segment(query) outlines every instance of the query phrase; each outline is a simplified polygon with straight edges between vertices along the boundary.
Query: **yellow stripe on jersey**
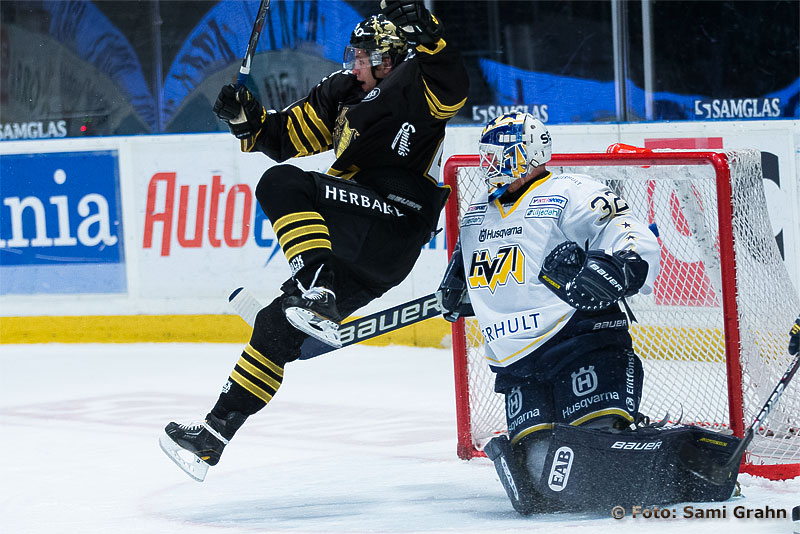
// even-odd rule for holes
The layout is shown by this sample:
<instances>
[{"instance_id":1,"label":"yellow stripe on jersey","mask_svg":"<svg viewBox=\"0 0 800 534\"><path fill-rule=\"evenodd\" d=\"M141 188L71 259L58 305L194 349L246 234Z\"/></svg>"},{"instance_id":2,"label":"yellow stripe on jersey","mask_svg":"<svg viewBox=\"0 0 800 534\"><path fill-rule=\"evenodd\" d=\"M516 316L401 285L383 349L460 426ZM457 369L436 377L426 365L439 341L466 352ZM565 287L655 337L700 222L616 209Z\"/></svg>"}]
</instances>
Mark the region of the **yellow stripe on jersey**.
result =
<instances>
[{"instance_id":1,"label":"yellow stripe on jersey","mask_svg":"<svg viewBox=\"0 0 800 534\"><path fill-rule=\"evenodd\" d=\"M244 349L244 353L245 352L278 376L283 378L284 372L282 367L276 364L264 356L258 351L249 344L247 344Z\"/></svg>"},{"instance_id":2,"label":"yellow stripe on jersey","mask_svg":"<svg viewBox=\"0 0 800 534\"><path fill-rule=\"evenodd\" d=\"M286 258L290 260L295 256L310 249L319 249L317 248L331 249L331 242L326 239L317 239L303 242L284 251Z\"/></svg>"},{"instance_id":3,"label":"yellow stripe on jersey","mask_svg":"<svg viewBox=\"0 0 800 534\"><path fill-rule=\"evenodd\" d=\"M310 144L314 153L318 153L322 151L322 146L316 135L312 131L306 122L302 112L299 106L296 106L290 109L295 116L303 134L303 135Z\"/></svg>"},{"instance_id":4,"label":"yellow stripe on jersey","mask_svg":"<svg viewBox=\"0 0 800 534\"><path fill-rule=\"evenodd\" d=\"M513 205L506 211L501 203L499 199L495 199L494 202L499 211L502 219L504 219L514 212L531 191L538 187L552 176L552 173L548 171L545 175L535 180L531 183L526 185L527 189L523 195L513 203Z\"/></svg>"},{"instance_id":5,"label":"yellow stripe on jersey","mask_svg":"<svg viewBox=\"0 0 800 534\"><path fill-rule=\"evenodd\" d=\"M310 211L306 212L299 212L291 213L280 218L273 224L273 230L276 234L289 224L300 221L304 221L319 220L324 222L324 218L317 212Z\"/></svg>"},{"instance_id":6,"label":"yellow stripe on jersey","mask_svg":"<svg viewBox=\"0 0 800 534\"><path fill-rule=\"evenodd\" d=\"M297 153L295 157L302 156L310 155L309 151L303 144L297 132L293 121L291 117L288 117L287 122L287 129L289 137Z\"/></svg>"},{"instance_id":7,"label":"yellow stripe on jersey","mask_svg":"<svg viewBox=\"0 0 800 534\"><path fill-rule=\"evenodd\" d=\"M255 396L262 400L263 402L268 403L272 399L272 395L267 392L262 388L258 386L235 370L233 370L230 375L231 379Z\"/></svg>"},{"instance_id":8,"label":"yellow stripe on jersey","mask_svg":"<svg viewBox=\"0 0 800 534\"><path fill-rule=\"evenodd\" d=\"M279 237L279 244L283 249L288 242L299 237L306 235L318 233L329 235L328 226L316 224L316 225L303 226L289 231Z\"/></svg>"},{"instance_id":9,"label":"yellow stripe on jersey","mask_svg":"<svg viewBox=\"0 0 800 534\"><path fill-rule=\"evenodd\" d=\"M504 358L500 360L491 357L486 353L485 358L491 362L500 363L500 364L519 355L519 354L529 350L531 347L549 335L556 330L556 329L567 316L566 314L561 317L551 329L540 336L534 339L532 342L521 349Z\"/></svg>"},{"instance_id":10,"label":"yellow stripe on jersey","mask_svg":"<svg viewBox=\"0 0 800 534\"><path fill-rule=\"evenodd\" d=\"M347 170L341 171L331 166L326 173L333 176L348 180L352 179L361 169L354 165L350 165Z\"/></svg>"},{"instance_id":11,"label":"yellow stripe on jersey","mask_svg":"<svg viewBox=\"0 0 800 534\"><path fill-rule=\"evenodd\" d=\"M431 55L434 55L446 47L446 43L444 39L440 38L438 42L435 43L435 48L431 50L424 45L419 45L414 49L419 52L424 53Z\"/></svg>"},{"instance_id":12,"label":"yellow stripe on jersey","mask_svg":"<svg viewBox=\"0 0 800 534\"><path fill-rule=\"evenodd\" d=\"M438 119L442 119L443 120L451 118L463 107L466 101L466 96L463 100L456 104L451 106L442 104L429 87L426 81L423 79L425 98L426 98L431 115Z\"/></svg>"},{"instance_id":13,"label":"yellow stripe on jersey","mask_svg":"<svg viewBox=\"0 0 800 534\"><path fill-rule=\"evenodd\" d=\"M304 102L303 108L306 115L317 128L323 136L323 140L328 148L332 145L332 136L329 130L322 120L321 120L313 107L308 102Z\"/></svg>"}]
</instances>

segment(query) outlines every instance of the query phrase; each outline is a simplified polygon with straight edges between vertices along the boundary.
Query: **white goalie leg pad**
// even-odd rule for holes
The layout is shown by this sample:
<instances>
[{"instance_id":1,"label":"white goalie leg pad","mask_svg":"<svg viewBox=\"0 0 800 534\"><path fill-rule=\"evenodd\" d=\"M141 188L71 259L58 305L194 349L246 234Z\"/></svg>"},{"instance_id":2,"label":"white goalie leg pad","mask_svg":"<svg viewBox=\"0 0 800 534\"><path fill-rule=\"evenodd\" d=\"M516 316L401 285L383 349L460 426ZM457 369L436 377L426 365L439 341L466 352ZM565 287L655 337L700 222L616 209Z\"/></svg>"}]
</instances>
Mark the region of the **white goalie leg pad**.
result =
<instances>
[{"instance_id":1,"label":"white goalie leg pad","mask_svg":"<svg viewBox=\"0 0 800 534\"><path fill-rule=\"evenodd\" d=\"M193 479L199 482L203 482L210 466L196 455L183 448L174 441L164 432L159 438L159 444L164 453L181 469Z\"/></svg>"},{"instance_id":2,"label":"white goalie leg pad","mask_svg":"<svg viewBox=\"0 0 800 534\"><path fill-rule=\"evenodd\" d=\"M341 348L342 344L339 331L339 324L326 318L321 317L309 310L299 307L290 306L286 308L284 312L289 323L297 329L335 348Z\"/></svg>"}]
</instances>

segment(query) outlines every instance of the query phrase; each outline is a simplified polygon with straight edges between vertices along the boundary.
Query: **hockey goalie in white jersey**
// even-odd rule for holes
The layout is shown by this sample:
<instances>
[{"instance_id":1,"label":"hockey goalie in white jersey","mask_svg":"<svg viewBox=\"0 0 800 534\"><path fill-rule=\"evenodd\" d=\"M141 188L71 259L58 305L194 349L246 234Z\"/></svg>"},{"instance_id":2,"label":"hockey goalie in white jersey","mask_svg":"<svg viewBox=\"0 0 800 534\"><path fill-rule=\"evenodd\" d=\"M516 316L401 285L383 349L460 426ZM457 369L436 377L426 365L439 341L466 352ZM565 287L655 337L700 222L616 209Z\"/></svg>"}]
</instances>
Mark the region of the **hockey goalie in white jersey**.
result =
<instances>
[{"instance_id":1,"label":"hockey goalie in white jersey","mask_svg":"<svg viewBox=\"0 0 800 534\"><path fill-rule=\"evenodd\" d=\"M696 448L703 430L685 426L651 425L638 411L642 392L643 366L633 349L629 328L631 314L625 299L639 292L650 293L659 271L660 250L657 238L647 224L635 218L625 200L602 183L582 174L553 174L545 168L552 155L551 136L543 124L529 114L512 112L493 119L484 129L479 144L482 172L488 188L472 200L460 223L460 239L439 290L446 320L474 313L483 334L487 361L496 376L495 390L505 396L508 434L495 438L485 447L516 510L522 513L566 508L656 504L686 500L722 500L730 497L737 473L724 488L706 483L681 464L679 450L690 461L705 461L724 454L725 444L714 434L720 450Z\"/></svg>"}]
</instances>

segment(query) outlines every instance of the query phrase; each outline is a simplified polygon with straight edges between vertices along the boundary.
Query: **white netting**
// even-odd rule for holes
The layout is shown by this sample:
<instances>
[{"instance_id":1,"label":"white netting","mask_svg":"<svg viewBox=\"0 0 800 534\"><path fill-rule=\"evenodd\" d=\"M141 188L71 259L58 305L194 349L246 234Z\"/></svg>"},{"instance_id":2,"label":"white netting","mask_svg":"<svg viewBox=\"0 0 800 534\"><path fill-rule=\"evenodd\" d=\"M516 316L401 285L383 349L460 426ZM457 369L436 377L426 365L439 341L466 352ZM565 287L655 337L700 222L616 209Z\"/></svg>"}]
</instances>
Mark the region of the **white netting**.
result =
<instances>
[{"instance_id":1,"label":"white netting","mask_svg":"<svg viewBox=\"0 0 800 534\"><path fill-rule=\"evenodd\" d=\"M669 413L673 421L683 414L682 420L722 431L731 429L729 398L742 398L744 425L750 425L791 361L787 352L788 332L800 307L800 300L791 283L772 234L764 195L759 151L750 150L726 151L731 175L732 199L732 227L736 265L737 311L739 321L741 380L732 377L729 395L722 302L723 278L715 169L710 165L673 165L665 161L645 168L620 162L612 166L550 167L552 173L569 172L588 174L621 194L641 220L656 224L662 248L662 263L654 294L630 298L629 303L638 321L632 329L636 351L642 357L645 373L641 411L656 420ZM467 367L472 445L479 450L496 433L506 431L502 396L493 393L493 377L483 357L483 340L475 320L466 320ZM791 384L750 447L749 463L800 463L800 379ZM468 164L459 168L457 189L460 217L476 193L486 187L477 168Z\"/></svg>"}]
</instances>

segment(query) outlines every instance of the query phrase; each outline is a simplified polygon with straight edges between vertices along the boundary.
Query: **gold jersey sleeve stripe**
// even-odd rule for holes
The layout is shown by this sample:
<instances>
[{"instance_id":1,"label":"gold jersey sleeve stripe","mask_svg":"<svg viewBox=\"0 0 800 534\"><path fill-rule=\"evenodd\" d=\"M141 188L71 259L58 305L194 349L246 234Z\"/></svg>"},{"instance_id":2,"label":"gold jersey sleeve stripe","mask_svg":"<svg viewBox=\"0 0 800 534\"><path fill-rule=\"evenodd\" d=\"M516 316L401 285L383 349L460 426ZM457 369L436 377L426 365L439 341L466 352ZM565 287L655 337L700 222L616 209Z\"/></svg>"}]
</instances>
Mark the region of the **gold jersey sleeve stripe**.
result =
<instances>
[{"instance_id":1,"label":"gold jersey sleeve stripe","mask_svg":"<svg viewBox=\"0 0 800 534\"><path fill-rule=\"evenodd\" d=\"M426 81L423 78L424 91L430 112L435 118L442 119L448 119L453 117L464 105L466 101L466 97L461 101L454 105L448 105L442 104L429 87Z\"/></svg>"},{"instance_id":2,"label":"gold jersey sleeve stripe","mask_svg":"<svg viewBox=\"0 0 800 534\"><path fill-rule=\"evenodd\" d=\"M270 387L275 391L280 387L281 383L270 376L266 373L248 361L244 357L240 357L237 363L237 365Z\"/></svg>"},{"instance_id":3,"label":"gold jersey sleeve stripe","mask_svg":"<svg viewBox=\"0 0 800 534\"><path fill-rule=\"evenodd\" d=\"M299 212L291 213L280 218L273 224L273 230L276 234L282 230L287 225L300 221L306 221L319 220L324 222L322 215L317 212L307 211L309 212Z\"/></svg>"},{"instance_id":4,"label":"gold jersey sleeve stripe","mask_svg":"<svg viewBox=\"0 0 800 534\"><path fill-rule=\"evenodd\" d=\"M230 378L235 382L266 403L269 403L272 398L272 395L256 385L248 379L239 373L234 369L231 373Z\"/></svg>"},{"instance_id":5,"label":"gold jersey sleeve stripe","mask_svg":"<svg viewBox=\"0 0 800 534\"><path fill-rule=\"evenodd\" d=\"M308 102L305 102L303 107L305 113L322 135L325 143L328 148L332 145L332 136L329 130L322 120L321 120L316 111Z\"/></svg>"},{"instance_id":6,"label":"gold jersey sleeve stripe","mask_svg":"<svg viewBox=\"0 0 800 534\"><path fill-rule=\"evenodd\" d=\"M310 155L310 152L306 146L304 146L297 132L293 121L291 117L289 117L287 123L287 128L290 139L297 152L296 157Z\"/></svg>"},{"instance_id":7,"label":"gold jersey sleeve stripe","mask_svg":"<svg viewBox=\"0 0 800 534\"><path fill-rule=\"evenodd\" d=\"M257 139L261 133L263 128L258 130L254 136L243 139L240 140L240 148L242 152L251 152L255 148Z\"/></svg>"},{"instance_id":8,"label":"gold jersey sleeve stripe","mask_svg":"<svg viewBox=\"0 0 800 534\"><path fill-rule=\"evenodd\" d=\"M301 253L311 249L326 249L331 250L331 241L324 239L317 239L315 240L310 240L294 246L284 251L284 254L288 260L290 260Z\"/></svg>"},{"instance_id":9,"label":"gold jersey sleeve stripe","mask_svg":"<svg viewBox=\"0 0 800 534\"><path fill-rule=\"evenodd\" d=\"M318 224L299 227L284 233L279 237L279 243L282 249L285 247L287 243L294 239L311 234L321 234L330 235L327 226Z\"/></svg>"},{"instance_id":10,"label":"gold jersey sleeve stripe","mask_svg":"<svg viewBox=\"0 0 800 534\"><path fill-rule=\"evenodd\" d=\"M282 367L276 364L264 356L258 351L249 344L245 346L244 351L260 363L266 367L276 375L282 378L284 376L284 372Z\"/></svg>"},{"instance_id":11,"label":"gold jersey sleeve stripe","mask_svg":"<svg viewBox=\"0 0 800 534\"><path fill-rule=\"evenodd\" d=\"M295 117L305 139L309 142L314 153L318 153L322 151L322 146L318 138L311 130L307 123L299 106L294 106L291 110Z\"/></svg>"}]
</instances>

